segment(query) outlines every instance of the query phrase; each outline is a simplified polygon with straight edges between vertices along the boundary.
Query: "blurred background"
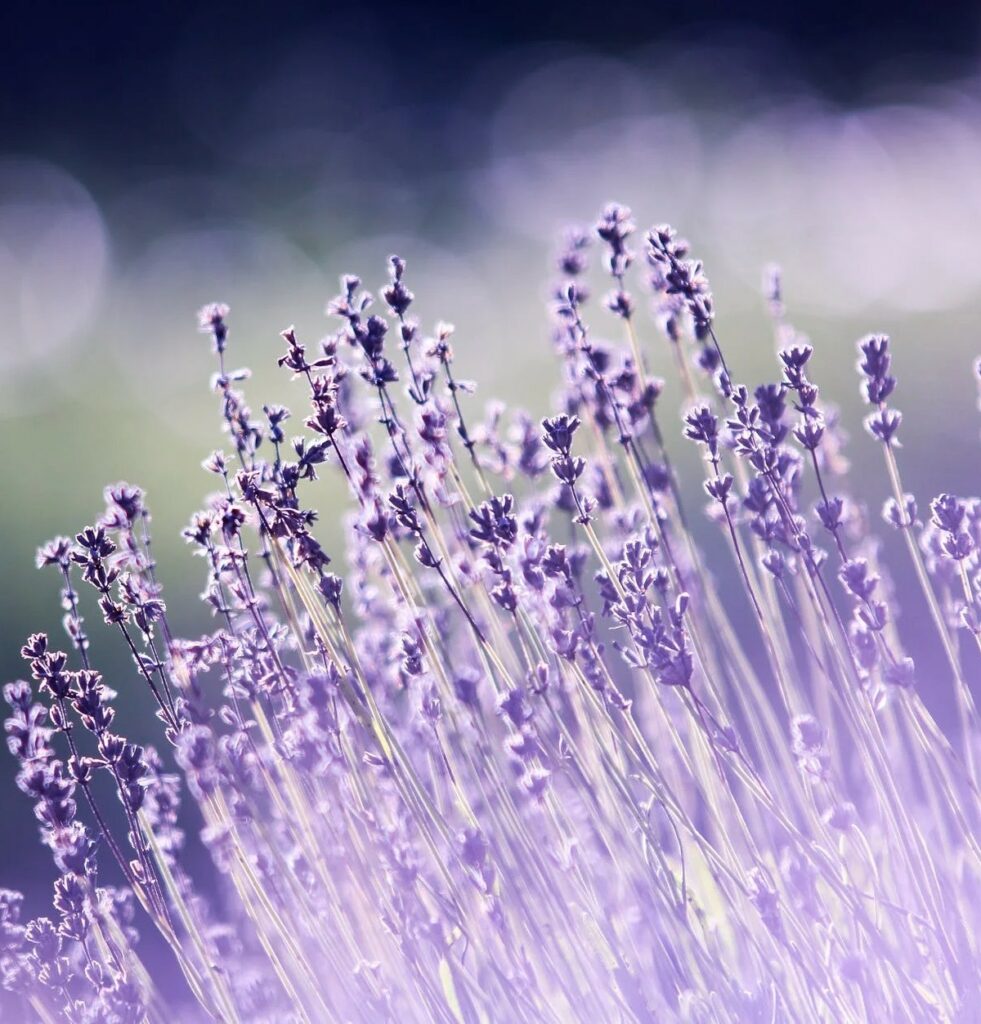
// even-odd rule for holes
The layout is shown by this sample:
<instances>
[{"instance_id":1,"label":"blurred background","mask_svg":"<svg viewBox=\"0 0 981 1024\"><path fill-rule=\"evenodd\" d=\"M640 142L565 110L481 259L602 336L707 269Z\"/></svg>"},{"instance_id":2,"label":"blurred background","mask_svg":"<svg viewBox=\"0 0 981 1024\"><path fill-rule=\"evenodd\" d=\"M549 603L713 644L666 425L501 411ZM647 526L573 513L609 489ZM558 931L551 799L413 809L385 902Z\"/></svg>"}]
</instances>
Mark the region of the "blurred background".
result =
<instances>
[{"instance_id":1,"label":"blurred background","mask_svg":"<svg viewBox=\"0 0 981 1024\"><path fill-rule=\"evenodd\" d=\"M497 395L543 413L556 380L544 309L556 240L567 223L589 224L611 198L631 205L641 227L667 219L691 239L715 286L720 330L740 375L754 382L774 376L772 336L759 295L761 270L771 259L783 265L790 318L816 344L815 374L841 404L865 500L876 510L887 492L879 451L861 435L853 341L869 330L887 331L895 340L907 483L924 502L942 489L977 493L981 475L971 360L981 352L981 19L976 5L741 2L699 4L566 2L561 4L263 4L246 1L224 7L214 4L7 4L0 19L0 419L0 678L22 674L17 648L31 630L59 631L58 581L33 569L34 548L55 533L73 533L100 512L103 484L125 478L150 492L157 552L174 623L200 633L210 622L195 598L204 576L178 535L210 484L198 464L221 440L208 341L196 332L195 311L210 299L231 304L231 361L255 369L247 388L254 407L291 397L281 370L279 330L292 323L311 341L328 330L322 311L344 270L380 286L390 251L405 256L424 327L452 320L460 373L480 381L477 404ZM29 889L37 901L40 851L28 801L13 786L13 760L0 756L0 884ZM121 695L122 723L140 740L154 737L141 689L122 651L94 626L93 656ZM324 482L321 506L328 543L344 501L338 486ZM671 379L671 364L648 320L642 329L655 369ZM939 649L920 655L922 678L945 674ZM930 700L945 721L946 682ZM684 461L678 422L668 442ZM672 382L664 416L681 404ZM616 330L597 309L597 331ZM896 558L896 582L905 583L905 561Z\"/></svg>"}]
</instances>

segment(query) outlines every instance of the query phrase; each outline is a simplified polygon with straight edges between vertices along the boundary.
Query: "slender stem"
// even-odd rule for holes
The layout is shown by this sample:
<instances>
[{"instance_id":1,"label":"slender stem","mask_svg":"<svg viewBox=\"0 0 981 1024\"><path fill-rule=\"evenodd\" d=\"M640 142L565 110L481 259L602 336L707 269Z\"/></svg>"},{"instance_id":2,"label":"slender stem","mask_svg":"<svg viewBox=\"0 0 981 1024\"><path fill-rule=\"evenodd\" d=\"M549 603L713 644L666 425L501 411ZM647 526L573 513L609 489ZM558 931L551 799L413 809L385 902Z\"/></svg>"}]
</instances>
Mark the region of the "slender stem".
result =
<instances>
[{"instance_id":1,"label":"slender stem","mask_svg":"<svg viewBox=\"0 0 981 1024\"><path fill-rule=\"evenodd\" d=\"M965 679L944 618L929 578L922 556L912 535L912 523L903 523L902 532L920 587L928 606L930 614L940 639L954 679L955 703L957 709L962 736L963 749L967 774L972 785L977 785L974 751L974 740L976 713L973 697ZM897 461L891 444L887 443L882 446L894 497L900 510L904 507L902 482Z\"/></svg>"}]
</instances>

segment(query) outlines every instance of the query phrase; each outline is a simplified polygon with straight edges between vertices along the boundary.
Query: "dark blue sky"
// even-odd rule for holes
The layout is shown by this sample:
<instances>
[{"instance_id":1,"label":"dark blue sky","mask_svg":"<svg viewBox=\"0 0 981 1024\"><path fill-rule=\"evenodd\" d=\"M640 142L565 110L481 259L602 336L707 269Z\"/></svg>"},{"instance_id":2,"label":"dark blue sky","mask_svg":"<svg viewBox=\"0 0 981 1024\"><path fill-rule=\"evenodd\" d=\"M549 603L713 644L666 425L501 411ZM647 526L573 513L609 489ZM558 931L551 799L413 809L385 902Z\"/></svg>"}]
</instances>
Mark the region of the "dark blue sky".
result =
<instances>
[{"instance_id":1,"label":"dark blue sky","mask_svg":"<svg viewBox=\"0 0 981 1024\"><path fill-rule=\"evenodd\" d=\"M780 0L710 0L690 4L627 0L614 5L582 0L546 4L474 0L454 4L298 2L176 3L144 2L92 4L41 1L4 4L0 17L0 123L5 151L29 152L105 172L118 160L190 168L209 159L207 148L188 129L184 110L175 100L175 69L188 59L225 88L227 103L233 103L237 88L277 42L314 35L343 39L354 57L370 52L372 63L382 58L404 96L435 105L482 59L523 44L557 41L623 54L681 35L689 39L721 32L764 33L800 75L843 102L861 95L881 66L912 59L925 77L957 74L976 57L981 9L976 3L898 4L886 0L803 2Z\"/></svg>"}]
</instances>

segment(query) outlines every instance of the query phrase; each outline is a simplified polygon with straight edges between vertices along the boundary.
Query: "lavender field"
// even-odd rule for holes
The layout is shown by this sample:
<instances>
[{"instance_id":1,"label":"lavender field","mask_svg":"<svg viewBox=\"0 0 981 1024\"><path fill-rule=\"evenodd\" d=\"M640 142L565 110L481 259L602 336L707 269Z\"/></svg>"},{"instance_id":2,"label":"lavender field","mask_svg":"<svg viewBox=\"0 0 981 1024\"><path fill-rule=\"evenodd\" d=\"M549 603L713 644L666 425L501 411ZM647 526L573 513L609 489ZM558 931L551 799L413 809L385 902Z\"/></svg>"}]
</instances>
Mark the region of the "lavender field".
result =
<instances>
[{"instance_id":1,"label":"lavender field","mask_svg":"<svg viewBox=\"0 0 981 1024\"><path fill-rule=\"evenodd\" d=\"M7 311L0 356L8 492L0 600L5 731L0 864L0 1022L439 1022L443 1024L662 1022L975 1022L981 1013L981 865L978 701L981 697L981 184L981 88L970 74L938 84L896 73L861 101L835 106L802 80L768 80L756 64L770 50L687 43L652 60L543 47L489 59L462 95L438 108L401 101L379 73L368 97L342 92L351 67L333 50L339 95L315 100L310 62L287 60L232 106L185 53L179 95L220 160L206 173L162 173L149 163L121 182L67 158L0 156L0 289ZM692 60L718 68L718 78L682 88ZM372 113L344 123L345 102Z\"/></svg>"}]
</instances>

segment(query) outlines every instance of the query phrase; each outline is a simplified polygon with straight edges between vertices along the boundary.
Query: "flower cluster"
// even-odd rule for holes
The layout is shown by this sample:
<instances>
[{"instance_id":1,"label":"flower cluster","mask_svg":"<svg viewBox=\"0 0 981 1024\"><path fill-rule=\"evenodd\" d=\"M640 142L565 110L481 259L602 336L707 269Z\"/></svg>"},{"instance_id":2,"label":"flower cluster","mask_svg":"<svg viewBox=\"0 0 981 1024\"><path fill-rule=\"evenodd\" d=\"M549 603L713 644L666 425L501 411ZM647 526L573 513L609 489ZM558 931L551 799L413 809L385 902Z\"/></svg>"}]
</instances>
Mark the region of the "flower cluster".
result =
<instances>
[{"instance_id":1,"label":"flower cluster","mask_svg":"<svg viewBox=\"0 0 981 1024\"><path fill-rule=\"evenodd\" d=\"M890 493L882 515L905 546L917 586L907 603L933 634L909 628L860 496L850 492L839 416L810 375L819 355L788 321L779 270L769 267L763 291L777 350L777 378L752 387L740 381L703 265L668 225L646 233L646 275L637 282L631 211L611 203L591 229L567 233L550 293L553 343L563 369L553 414L540 421L496 403L482 417L469 406L474 386L456 375L451 325L419 326L406 261L393 255L377 296L349 275L326 309L338 329L314 345L286 328L279 365L299 383L305 414L267 403L255 417L225 360L233 340L230 308L217 302L198 313L219 365L212 379L228 444L202 463L216 488L183 532L204 573L202 634L179 637L167 616L143 491L122 482L106 489L104 513L74 536L45 543L36 561L58 575L67 645L35 633L24 642L25 678L5 686L7 743L54 865L51 912L28 920L20 895L0 889L0 982L19 1019L115 1024L163 1020L564 1024L568 1022L966 1022L975 1010L980 943L976 685L981 675L981 499L944 493L922 507L903 489L889 339L873 334L859 342L862 391ZM131 675L155 708L158 748L132 743L118 731L116 695L94 666L110 637L129 655ZM341 551L330 550L317 513L317 482L330 472L347 488ZM955 730L940 727L920 694L921 665L942 656ZM676 367L681 416L663 413L674 386L652 375L661 333ZM681 481L672 454L687 438L702 455L701 492ZM609 293L590 322L590 246L597 244ZM209 852L209 871L186 849L192 832ZM689 506L693 492L709 496L705 522ZM90 637L84 616L100 615L108 629ZM139 945L138 928L161 940Z\"/></svg>"}]
</instances>

